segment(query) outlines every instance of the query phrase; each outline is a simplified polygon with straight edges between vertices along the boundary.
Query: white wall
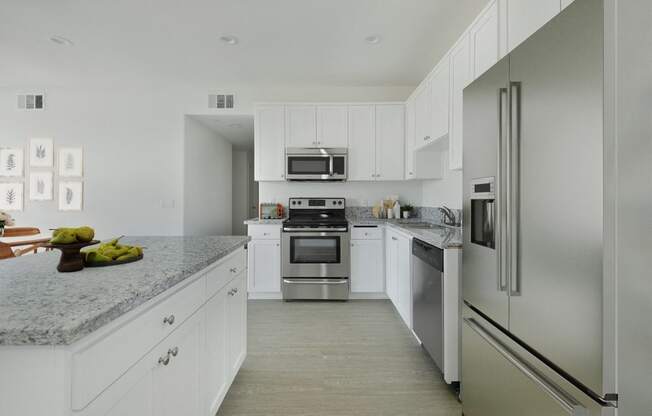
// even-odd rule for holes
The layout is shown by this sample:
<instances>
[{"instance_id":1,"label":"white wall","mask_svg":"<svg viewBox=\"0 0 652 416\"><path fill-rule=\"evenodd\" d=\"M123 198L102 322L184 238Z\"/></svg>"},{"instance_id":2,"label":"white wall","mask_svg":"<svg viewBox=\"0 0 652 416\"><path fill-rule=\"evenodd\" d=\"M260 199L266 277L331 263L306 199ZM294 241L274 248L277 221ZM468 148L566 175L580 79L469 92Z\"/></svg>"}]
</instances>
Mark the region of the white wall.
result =
<instances>
[{"instance_id":1,"label":"white wall","mask_svg":"<svg viewBox=\"0 0 652 416\"><path fill-rule=\"evenodd\" d=\"M184 186L183 231L184 235L230 235L232 228L232 144L190 116L185 116L184 156Z\"/></svg>"},{"instance_id":2,"label":"white wall","mask_svg":"<svg viewBox=\"0 0 652 416\"><path fill-rule=\"evenodd\" d=\"M289 197L342 197L347 198L347 206L372 206L389 195L398 195L401 202L405 201L417 206L421 200L421 191L422 185L419 181L381 182L351 182L330 183L316 182L259 182L259 196L260 202L275 202L287 205Z\"/></svg>"},{"instance_id":3,"label":"white wall","mask_svg":"<svg viewBox=\"0 0 652 416\"><path fill-rule=\"evenodd\" d=\"M249 213L250 197L250 175L249 152L241 150L233 150L232 205L232 233L235 235L246 235L247 229L243 222L250 217Z\"/></svg>"},{"instance_id":4,"label":"white wall","mask_svg":"<svg viewBox=\"0 0 652 416\"><path fill-rule=\"evenodd\" d=\"M458 209L462 209L462 183L463 181L462 170L450 170L448 167L448 153L446 152L442 157L444 164L444 177L440 180L428 180L422 182L421 206L438 207L444 205L450 208Z\"/></svg>"},{"instance_id":5,"label":"white wall","mask_svg":"<svg viewBox=\"0 0 652 416\"><path fill-rule=\"evenodd\" d=\"M52 137L56 146L83 146L85 158L84 179L84 209L80 212L59 212L55 202L26 202L24 212L13 213L20 226L40 226L44 229L60 226L88 224L96 228L100 238L116 235L180 235L183 231L183 148L184 114L253 114L253 103L260 101L383 101L404 100L414 87L258 86L217 85L205 86L185 85L184 80L164 86L152 84L146 79L125 86L117 85L101 88L80 79L78 85L62 87L51 85L40 85L37 78L28 85L2 85L0 79L0 146L19 146L27 148L29 137ZM41 112L16 111L16 92L39 91L46 93L46 110ZM207 93L226 90L236 94L236 108L232 110L213 110L207 108Z\"/></svg>"}]
</instances>

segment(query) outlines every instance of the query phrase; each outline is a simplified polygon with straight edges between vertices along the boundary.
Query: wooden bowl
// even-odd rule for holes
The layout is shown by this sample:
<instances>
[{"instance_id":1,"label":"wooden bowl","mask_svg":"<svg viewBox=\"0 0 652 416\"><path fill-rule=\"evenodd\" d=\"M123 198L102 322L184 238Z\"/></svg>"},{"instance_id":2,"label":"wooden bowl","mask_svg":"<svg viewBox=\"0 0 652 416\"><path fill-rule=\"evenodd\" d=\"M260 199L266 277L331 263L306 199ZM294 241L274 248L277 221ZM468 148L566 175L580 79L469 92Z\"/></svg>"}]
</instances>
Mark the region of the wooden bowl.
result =
<instances>
[{"instance_id":1,"label":"wooden bowl","mask_svg":"<svg viewBox=\"0 0 652 416\"><path fill-rule=\"evenodd\" d=\"M62 252L60 260L57 269L60 272L72 272L82 270L84 267L84 262L80 250L85 247L98 244L100 240L93 240L86 243L58 244L53 244L49 243L42 246L48 248L56 249Z\"/></svg>"}]
</instances>

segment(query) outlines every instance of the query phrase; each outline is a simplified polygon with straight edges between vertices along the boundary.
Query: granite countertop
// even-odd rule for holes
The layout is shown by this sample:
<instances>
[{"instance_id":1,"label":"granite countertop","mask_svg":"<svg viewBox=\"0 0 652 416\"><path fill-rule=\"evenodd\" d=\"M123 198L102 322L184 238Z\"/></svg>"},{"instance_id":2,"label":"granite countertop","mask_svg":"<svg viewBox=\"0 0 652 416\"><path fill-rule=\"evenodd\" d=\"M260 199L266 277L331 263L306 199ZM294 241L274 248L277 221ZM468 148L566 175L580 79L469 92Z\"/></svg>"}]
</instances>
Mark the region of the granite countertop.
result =
<instances>
[{"instance_id":1,"label":"granite countertop","mask_svg":"<svg viewBox=\"0 0 652 416\"><path fill-rule=\"evenodd\" d=\"M0 261L0 345L67 345L71 344L151 299L229 254L250 241L248 236L211 236L207 237L127 237L120 241L126 244L136 244L144 247L144 259L134 263L110 267L90 268L71 273L60 273L55 270L61 254L57 251Z\"/></svg>"},{"instance_id":2,"label":"granite countertop","mask_svg":"<svg viewBox=\"0 0 652 416\"><path fill-rule=\"evenodd\" d=\"M245 219L244 224L249 225L281 225L282 223L286 218L278 219L267 219L251 218L253 219L246 220Z\"/></svg>"},{"instance_id":3,"label":"granite countertop","mask_svg":"<svg viewBox=\"0 0 652 416\"><path fill-rule=\"evenodd\" d=\"M399 230L413 237L442 249L462 248L462 229L459 227L455 227L433 223L420 218L400 219L353 218L348 221L353 225L385 225ZM425 223L423 222L434 224L433 228L422 229L409 227L409 223Z\"/></svg>"}]
</instances>

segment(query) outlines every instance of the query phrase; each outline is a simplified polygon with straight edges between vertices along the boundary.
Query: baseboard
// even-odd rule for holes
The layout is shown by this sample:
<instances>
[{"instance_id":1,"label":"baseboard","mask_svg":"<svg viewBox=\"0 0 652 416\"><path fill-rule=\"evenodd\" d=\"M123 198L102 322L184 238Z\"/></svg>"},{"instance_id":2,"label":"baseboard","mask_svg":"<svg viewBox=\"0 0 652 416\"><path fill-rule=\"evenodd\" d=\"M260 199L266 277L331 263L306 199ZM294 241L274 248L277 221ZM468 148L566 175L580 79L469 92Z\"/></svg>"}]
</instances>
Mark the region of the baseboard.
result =
<instances>
[{"instance_id":1,"label":"baseboard","mask_svg":"<svg viewBox=\"0 0 652 416\"><path fill-rule=\"evenodd\" d=\"M384 293L350 293L349 298L350 299L354 300L375 299L388 299L387 295Z\"/></svg>"},{"instance_id":2,"label":"baseboard","mask_svg":"<svg viewBox=\"0 0 652 416\"><path fill-rule=\"evenodd\" d=\"M282 293L280 292L249 292L248 295L248 299L253 300L261 300L272 299L276 300L278 299L282 299Z\"/></svg>"}]
</instances>

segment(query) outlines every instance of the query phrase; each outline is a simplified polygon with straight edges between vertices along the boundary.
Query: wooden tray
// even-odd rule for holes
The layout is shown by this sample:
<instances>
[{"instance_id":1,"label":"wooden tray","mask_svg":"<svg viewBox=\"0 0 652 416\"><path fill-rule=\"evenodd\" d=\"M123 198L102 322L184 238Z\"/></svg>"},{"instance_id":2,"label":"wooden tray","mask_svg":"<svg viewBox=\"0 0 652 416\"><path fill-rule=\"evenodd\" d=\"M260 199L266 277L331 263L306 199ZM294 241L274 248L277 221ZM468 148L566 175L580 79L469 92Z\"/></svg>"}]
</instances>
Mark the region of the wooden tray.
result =
<instances>
[{"instance_id":1,"label":"wooden tray","mask_svg":"<svg viewBox=\"0 0 652 416\"><path fill-rule=\"evenodd\" d=\"M91 264L87 263L84 259L84 266L87 267L103 267L114 266L124 264L132 263L143 259L144 256L142 254L132 259L126 260L120 260L122 261L115 260L110 262L102 263Z\"/></svg>"}]
</instances>

